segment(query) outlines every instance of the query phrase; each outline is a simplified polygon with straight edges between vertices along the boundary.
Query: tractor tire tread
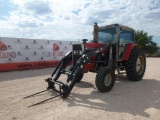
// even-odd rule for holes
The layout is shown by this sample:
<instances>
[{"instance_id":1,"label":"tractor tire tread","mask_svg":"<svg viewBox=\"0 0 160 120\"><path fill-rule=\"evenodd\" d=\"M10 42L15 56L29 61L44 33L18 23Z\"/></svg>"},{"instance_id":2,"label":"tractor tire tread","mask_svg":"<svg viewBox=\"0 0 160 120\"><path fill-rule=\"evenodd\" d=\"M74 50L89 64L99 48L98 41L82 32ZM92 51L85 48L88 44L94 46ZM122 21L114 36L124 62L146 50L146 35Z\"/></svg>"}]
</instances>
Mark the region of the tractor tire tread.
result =
<instances>
[{"instance_id":1,"label":"tractor tire tread","mask_svg":"<svg viewBox=\"0 0 160 120\"><path fill-rule=\"evenodd\" d=\"M126 74L128 79L132 81L137 81L141 80L144 75L146 67L146 61L145 54L144 50L143 50L139 48L133 48L129 57L128 61L126 63ZM135 69L137 69L135 67L137 59L140 55L142 55L144 59L144 72L143 70L142 74L138 75Z\"/></svg>"}]
</instances>

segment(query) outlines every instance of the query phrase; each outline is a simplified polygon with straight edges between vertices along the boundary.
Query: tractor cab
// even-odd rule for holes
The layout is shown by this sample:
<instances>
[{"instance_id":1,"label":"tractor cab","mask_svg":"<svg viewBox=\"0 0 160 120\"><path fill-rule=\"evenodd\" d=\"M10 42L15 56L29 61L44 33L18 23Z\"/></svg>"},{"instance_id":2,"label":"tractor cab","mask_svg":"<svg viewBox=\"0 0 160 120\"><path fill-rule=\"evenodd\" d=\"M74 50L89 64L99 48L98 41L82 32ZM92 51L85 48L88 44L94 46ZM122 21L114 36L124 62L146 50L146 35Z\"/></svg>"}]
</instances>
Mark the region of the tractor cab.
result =
<instances>
[{"instance_id":1,"label":"tractor cab","mask_svg":"<svg viewBox=\"0 0 160 120\"><path fill-rule=\"evenodd\" d=\"M98 23L95 23L94 28L94 43L112 43L110 44L117 43L122 44L133 43L135 42L134 37L134 30L132 28L118 24L114 24L100 27L96 24Z\"/></svg>"},{"instance_id":2,"label":"tractor cab","mask_svg":"<svg viewBox=\"0 0 160 120\"><path fill-rule=\"evenodd\" d=\"M128 44L132 44L135 43L134 32L133 28L126 26L118 24L113 24L105 26L99 27L95 22L94 29L93 42L99 44L108 44L108 43L113 45L113 44L118 46L117 49L118 54L117 58L118 60L122 60L124 59L125 49L127 48Z\"/></svg>"}]
</instances>

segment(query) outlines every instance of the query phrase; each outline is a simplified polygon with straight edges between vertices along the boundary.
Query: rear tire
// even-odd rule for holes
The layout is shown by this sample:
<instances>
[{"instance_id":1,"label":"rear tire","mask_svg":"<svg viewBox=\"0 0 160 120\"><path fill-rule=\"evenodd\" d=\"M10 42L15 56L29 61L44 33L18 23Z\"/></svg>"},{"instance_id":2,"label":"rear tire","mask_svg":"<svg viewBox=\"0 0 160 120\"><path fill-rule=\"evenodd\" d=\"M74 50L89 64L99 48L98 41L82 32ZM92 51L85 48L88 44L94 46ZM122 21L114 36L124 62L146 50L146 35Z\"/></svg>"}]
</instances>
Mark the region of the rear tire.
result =
<instances>
[{"instance_id":1,"label":"rear tire","mask_svg":"<svg viewBox=\"0 0 160 120\"><path fill-rule=\"evenodd\" d=\"M96 76L96 81L95 79L96 86L99 91L105 93L103 92L108 92L113 88L115 81L115 74L114 70L109 67L105 67L101 68L98 72Z\"/></svg>"},{"instance_id":2,"label":"rear tire","mask_svg":"<svg viewBox=\"0 0 160 120\"><path fill-rule=\"evenodd\" d=\"M126 63L126 74L128 79L134 81L138 81L142 80L143 77L145 72L146 66L146 62L145 51L141 49L137 48L133 48L129 57L128 61Z\"/></svg>"}]
</instances>

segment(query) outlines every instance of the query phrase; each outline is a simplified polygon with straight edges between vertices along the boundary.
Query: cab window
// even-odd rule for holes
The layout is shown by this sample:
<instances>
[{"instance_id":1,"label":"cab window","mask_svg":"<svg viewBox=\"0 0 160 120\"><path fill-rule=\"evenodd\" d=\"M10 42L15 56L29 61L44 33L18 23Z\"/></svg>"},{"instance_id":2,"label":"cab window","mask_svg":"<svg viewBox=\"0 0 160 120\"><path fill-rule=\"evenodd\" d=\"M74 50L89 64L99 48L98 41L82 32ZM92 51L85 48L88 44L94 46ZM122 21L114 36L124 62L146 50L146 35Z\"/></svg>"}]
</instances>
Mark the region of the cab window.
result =
<instances>
[{"instance_id":1,"label":"cab window","mask_svg":"<svg viewBox=\"0 0 160 120\"><path fill-rule=\"evenodd\" d=\"M116 41L116 27L112 27L108 28L100 29L98 33L98 42L101 43L115 43Z\"/></svg>"},{"instance_id":2,"label":"cab window","mask_svg":"<svg viewBox=\"0 0 160 120\"><path fill-rule=\"evenodd\" d=\"M134 41L134 32L130 30L128 30L122 29L120 33L120 42L123 43L133 43Z\"/></svg>"}]
</instances>

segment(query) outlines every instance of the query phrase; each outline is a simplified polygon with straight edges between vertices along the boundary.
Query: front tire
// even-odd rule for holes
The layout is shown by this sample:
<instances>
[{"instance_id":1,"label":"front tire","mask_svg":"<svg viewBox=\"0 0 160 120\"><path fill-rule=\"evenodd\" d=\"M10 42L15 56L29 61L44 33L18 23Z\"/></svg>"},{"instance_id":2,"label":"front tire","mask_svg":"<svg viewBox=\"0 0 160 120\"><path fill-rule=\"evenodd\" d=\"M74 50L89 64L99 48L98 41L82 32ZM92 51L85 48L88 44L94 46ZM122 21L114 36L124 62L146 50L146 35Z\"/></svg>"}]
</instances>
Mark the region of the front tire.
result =
<instances>
[{"instance_id":1,"label":"front tire","mask_svg":"<svg viewBox=\"0 0 160 120\"><path fill-rule=\"evenodd\" d=\"M137 48L133 48L130 54L128 61L126 63L126 74L128 79L134 81L138 81L142 80L143 77L145 72L146 66L146 62L145 51L141 49Z\"/></svg>"},{"instance_id":2,"label":"front tire","mask_svg":"<svg viewBox=\"0 0 160 120\"><path fill-rule=\"evenodd\" d=\"M76 82L80 82L82 80L84 73L81 73L77 75L76 78Z\"/></svg>"},{"instance_id":3,"label":"front tire","mask_svg":"<svg viewBox=\"0 0 160 120\"><path fill-rule=\"evenodd\" d=\"M76 75L76 81L77 83L81 81L84 75L84 73L78 73L80 74ZM69 68L68 66L68 71L72 71L73 67L74 66L70 66ZM69 77L71 75L68 75L68 79Z\"/></svg>"},{"instance_id":4,"label":"front tire","mask_svg":"<svg viewBox=\"0 0 160 120\"><path fill-rule=\"evenodd\" d=\"M95 79L96 86L99 91L105 93L103 92L108 92L113 88L115 81L115 73L113 69L109 67L105 67L101 68L98 72L96 76L96 81Z\"/></svg>"}]
</instances>

